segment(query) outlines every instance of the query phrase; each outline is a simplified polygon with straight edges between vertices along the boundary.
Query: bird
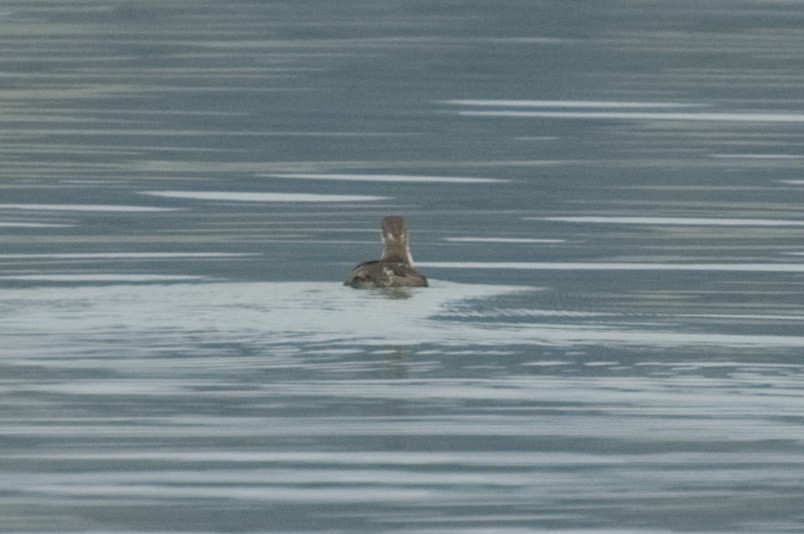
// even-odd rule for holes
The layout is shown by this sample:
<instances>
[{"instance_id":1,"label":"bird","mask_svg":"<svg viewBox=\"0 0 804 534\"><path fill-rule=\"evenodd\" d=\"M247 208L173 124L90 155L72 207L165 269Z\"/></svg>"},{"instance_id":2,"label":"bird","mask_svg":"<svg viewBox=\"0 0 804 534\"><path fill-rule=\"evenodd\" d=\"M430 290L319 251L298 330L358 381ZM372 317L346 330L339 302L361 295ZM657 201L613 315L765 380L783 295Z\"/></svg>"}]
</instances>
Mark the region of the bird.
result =
<instances>
[{"instance_id":1,"label":"bird","mask_svg":"<svg viewBox=\"0 0 804 534\"><path fill-rule=\"evenodd\" d=\"M380 259L365 261L357 265L347 276L344 285L356 288L428 287L427 278L416 271L409 248L409 236L405 226L404 218L400 216L385 216L382 221L382 254Z\"/></svg>"}]
</instances>

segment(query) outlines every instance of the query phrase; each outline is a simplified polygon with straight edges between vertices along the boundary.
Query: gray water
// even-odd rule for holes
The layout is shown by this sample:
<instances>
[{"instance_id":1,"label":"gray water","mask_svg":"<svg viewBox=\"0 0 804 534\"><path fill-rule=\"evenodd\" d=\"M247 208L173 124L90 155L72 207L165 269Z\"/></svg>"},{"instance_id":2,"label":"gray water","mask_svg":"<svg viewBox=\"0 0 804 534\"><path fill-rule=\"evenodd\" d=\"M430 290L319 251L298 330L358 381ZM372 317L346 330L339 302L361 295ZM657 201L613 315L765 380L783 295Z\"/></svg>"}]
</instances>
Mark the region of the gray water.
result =
<instances>
[{"instance_id":1,"label":"gray water","mask_svg":"<svg viewBox=\"0 0 804 534\"><path fill-rule=\"evenodd\" d=\"M19 1L2 3L0 25L0 532L804 532L804 328L804 4L796 1L323 1ZM352 290L340 284L353 264L379 255L379 220L390 213L407 217L417 267L431 279L431 288L394 292Z\"/></svg>"}]
</instances>

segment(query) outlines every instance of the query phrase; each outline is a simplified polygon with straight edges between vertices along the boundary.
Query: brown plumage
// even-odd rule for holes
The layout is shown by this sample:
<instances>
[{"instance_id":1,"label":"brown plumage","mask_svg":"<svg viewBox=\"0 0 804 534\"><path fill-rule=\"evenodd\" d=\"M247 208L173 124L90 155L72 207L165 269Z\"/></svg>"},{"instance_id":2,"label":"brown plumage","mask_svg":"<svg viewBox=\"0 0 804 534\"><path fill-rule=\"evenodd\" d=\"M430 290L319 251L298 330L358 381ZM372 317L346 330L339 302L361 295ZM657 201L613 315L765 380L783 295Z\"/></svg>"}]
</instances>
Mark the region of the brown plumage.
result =
<instances>
[{"instance_id":1,"label":"brown plumage","mask_svg":"<svg viewBox=\"0 0 804 534\"><path fill-rule=\"evenodd\" d=\"M356 288L408 287L428 287L427 279L415 270L409 248L409 238L402 216L388 216L383 219L382 228L382 257L378 260L372 260L361 263L352 270L347 277L344 284Z\"/></svg>"}]
</instances>

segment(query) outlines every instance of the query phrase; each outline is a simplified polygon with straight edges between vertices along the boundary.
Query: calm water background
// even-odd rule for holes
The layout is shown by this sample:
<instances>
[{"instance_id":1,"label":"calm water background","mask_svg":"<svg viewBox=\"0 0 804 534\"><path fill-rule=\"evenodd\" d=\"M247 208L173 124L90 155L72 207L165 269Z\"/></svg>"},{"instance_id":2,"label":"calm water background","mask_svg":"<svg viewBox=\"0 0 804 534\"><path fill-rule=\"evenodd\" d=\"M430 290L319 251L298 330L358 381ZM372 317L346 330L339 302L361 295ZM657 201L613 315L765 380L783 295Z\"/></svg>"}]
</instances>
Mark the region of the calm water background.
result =
<instances>
[{"instance_id":1,"label":"calm water background","mask_svg":"<svg viewBox=\"0 0 804 534\"><path fill-rule=\"evenodd\" d=\"M796 1L310 1L11 1L0 10L0 532L802 532L804 518L804 3ZM388 213L407 216L415 259L433 287L404 293L357 291L339 285L352 264L379 254L379 219Z\"/></svg>"}]
</instances>

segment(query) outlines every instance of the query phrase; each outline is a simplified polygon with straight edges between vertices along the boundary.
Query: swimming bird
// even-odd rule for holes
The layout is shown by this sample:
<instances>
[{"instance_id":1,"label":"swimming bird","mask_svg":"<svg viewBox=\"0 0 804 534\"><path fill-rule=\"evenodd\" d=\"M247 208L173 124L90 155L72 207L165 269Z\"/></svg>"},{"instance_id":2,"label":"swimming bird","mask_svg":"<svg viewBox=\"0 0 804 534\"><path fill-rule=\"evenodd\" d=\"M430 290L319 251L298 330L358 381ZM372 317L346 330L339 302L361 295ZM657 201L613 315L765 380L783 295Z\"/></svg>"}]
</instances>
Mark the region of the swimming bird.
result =
<instances>
[{"instance_id":1,"label":"swimming bird","mask_svg":"<svg viewBox=\"0 0 804 534\"><path fill-rule=\"evenodd\" d=\"M400 216L386 216L382 222L382 255L380 259L367 261L358 264L348 275L344 284L355 288L419 287L428 287L427 279L416 271L413 262L409 248L409 236L405 227L404 218Z\"/></svg>"}]
</instances>

